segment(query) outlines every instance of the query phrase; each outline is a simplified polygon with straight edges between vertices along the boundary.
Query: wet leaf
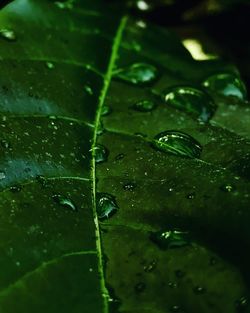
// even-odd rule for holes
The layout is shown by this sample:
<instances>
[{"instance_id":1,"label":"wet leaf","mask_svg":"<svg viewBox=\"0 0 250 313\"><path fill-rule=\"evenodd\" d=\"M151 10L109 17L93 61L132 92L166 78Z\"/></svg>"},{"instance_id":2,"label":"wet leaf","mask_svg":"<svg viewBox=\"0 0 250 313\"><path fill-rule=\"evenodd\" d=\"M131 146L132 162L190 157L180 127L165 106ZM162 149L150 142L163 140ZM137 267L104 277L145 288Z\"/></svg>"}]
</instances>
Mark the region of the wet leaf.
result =
<instances>
[{"instance_id":1,"label":"wet leaf","mask_svg":"<svg viewBox=\"0 0 250 313\"><path fill-rule=\"evenodd\" d=\"M249 312L248 287L249 212L250 196L250 140L249 135L250 113L243 82L236 68L220 60L201 62L195 61L170 31L126 15L120 4L107 4L100 0L75 1L15 0L0 11L0 64L1 68L0 109L1 150L0 157L0 246L0 313L109 312L138 313L195 312ZM195 90L199 97L182 97L178 103L167 104L162 95L180 90L184 87ZM216 82L221 73L225 73L243 92L245 97L233 97L224 92L228 81Z\"/></svg>"}]
</instances>

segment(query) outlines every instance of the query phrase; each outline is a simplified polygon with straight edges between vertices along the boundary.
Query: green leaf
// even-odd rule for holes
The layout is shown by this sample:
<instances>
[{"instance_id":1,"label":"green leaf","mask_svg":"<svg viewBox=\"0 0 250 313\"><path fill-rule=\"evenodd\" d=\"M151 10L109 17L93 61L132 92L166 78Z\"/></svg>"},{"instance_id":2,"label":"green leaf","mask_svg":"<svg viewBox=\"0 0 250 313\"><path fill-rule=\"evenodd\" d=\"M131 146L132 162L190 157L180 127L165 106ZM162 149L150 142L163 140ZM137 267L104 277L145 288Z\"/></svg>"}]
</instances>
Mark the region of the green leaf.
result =
<instances>
[{"instance_id":1,"label":"green leaf","mask_svg":"<svg viewBox=\"0 0 250 313\"><path fill-rule=\"evenodd\" d=\"M1 121L0 192L0 246L0 313L45 312L101 312L106 313L113 310L125 313L202 312L247 312L248 260L245 254L249 246L249 118L249 104L245 99L224 94L227 88L244 88L236 68L220 60L203 62L194 61L175 36L169 31L125 15L123 8L117 4L109 5L100 0L55 2L44 0L16 0L0 11ZM214 82L214 74L228 73L237 84L226 81ZM170 92L176 101L169 101ZM200 113L210 113L201 119Z\"/></svg>"}]
</instances>

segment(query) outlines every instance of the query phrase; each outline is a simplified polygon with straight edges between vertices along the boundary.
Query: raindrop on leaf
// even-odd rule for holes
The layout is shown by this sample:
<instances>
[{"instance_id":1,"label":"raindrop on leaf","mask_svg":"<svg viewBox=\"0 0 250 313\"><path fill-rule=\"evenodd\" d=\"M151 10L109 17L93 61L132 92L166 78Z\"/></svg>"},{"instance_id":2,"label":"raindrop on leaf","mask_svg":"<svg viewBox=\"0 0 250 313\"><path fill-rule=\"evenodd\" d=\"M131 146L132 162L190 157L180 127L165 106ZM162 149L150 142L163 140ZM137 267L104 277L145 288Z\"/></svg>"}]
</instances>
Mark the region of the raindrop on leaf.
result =
<instances>
[{"instance_id":1,"label":"raindrop on leaf","mask_svg":"<svg viewBox=\"0 0 250 313\"><path fill-rule=\"evenodd\" d=\"M55 202L64 207L71 210L72 211L77 211L77 209L73 202L69 199L61 195L53 195L52 197Z\"/></svg>"},{"instance_id":2,"label":"raindrop on leaf","mask_svg":"<svg viewBox=\"0 0 250 313\"><path fill-rule=\"evenodd\" d=\"M158 71L156 67L152 65L144 63L136 63L126 68L119 70L115 73L115 77L116 77L124 81L137 85L146 85L151 83L155 81L158 76Z\"/></svg>"},{"instance_id":3,"label":"raindrop on leaf","mask_svg":"<svg viewBox=\"0 0 250 313\"><path fill-rule=\"evenodd\" d=\"M233 74L227 73L218 73L220 74L215 74L210 76L203 82L203 86L207 88L209 90L225 96L231 96L244 100L247 98L247 92L246 87L242 80L240 78Z\"/></svg>"},{"instance_id":4,"label":"raindrop on leaf","mask_svg":"<svg viewBox=\"0 0 250 313\"><path fill-rule=\"evenodd\" d=\"M141 101L140 101L134 104L132 107L134 110L142 112L149 112L156 108L156 103L154 101L148 100L143 100Z\"/></svg>"},{"instance_id":5,"label":"raindrop on leaf","mask_svg":"<svg viewBox=\"0 0 250 313\"><path fill-rule=\"evenodd\" d=\"M181 110L189 114L194 116L201 122L208 122L209 120L214 114L216 110L216 106L212 98L208 94L201 90L191 87L176 87L167 90L162 94L163 98L166 104Z\"/></svg>"},{"instance_id":6,"label":"raindrop on leaf","mask_svg":"<svg viewBox=\"0 0 250 313\"><path fill-rule=\"evenodd\" d=\"M118 205L117 204L114 196L110 194L104 193L97 193L96 201L97 203L96 204L98 217L100 220L109 218L114 214L116 213L118 209Z\"/></svg>"},{"instance_id":7,"label":"raindrop on leaf","mask_svg":"<svg viewBox=\"0 0 250 313\"><path fill-rule=\"evenodd\" d=\"M166 131L159 134L154 138L153 145L157 150L173 154L179 156L190 158L199 158L201 154L202 150L202 148L199 142L189 135L185 133L178 131L170 130L172 131Z\"/></svg>"}]
</instances>

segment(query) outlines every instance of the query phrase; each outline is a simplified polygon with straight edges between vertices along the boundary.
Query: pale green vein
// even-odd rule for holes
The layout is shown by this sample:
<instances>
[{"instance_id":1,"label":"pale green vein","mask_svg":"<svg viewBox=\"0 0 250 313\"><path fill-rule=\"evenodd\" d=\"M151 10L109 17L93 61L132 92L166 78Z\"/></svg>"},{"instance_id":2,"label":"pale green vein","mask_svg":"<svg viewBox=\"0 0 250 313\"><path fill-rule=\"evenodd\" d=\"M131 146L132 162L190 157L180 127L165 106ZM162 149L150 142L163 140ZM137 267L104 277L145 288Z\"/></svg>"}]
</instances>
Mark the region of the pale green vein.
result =
<instances>
[{"instance_id":1,"label":"pale green vein","mask_svg":"<svg viewBox=\"0 0 250 313\"><path fill-rule=\"evenodd\" d=\"M82 125L92 128L95 127L91 123L83 121L82 120L69 117L65 116L57 115L51 115L33 114L29 114L31 115L25 114L8 114L7 117L9 119L28 118L46 119L51 121L58 120L65 121L71 123Z\"/></svg>"},{"instance_id":2,"label":"pale green vein","mask_svg":"<svg viewBox=\"0 0 250 313\"><path fill-rule=\"evenodd\" d=\"M113 43L111 56L106 75L105 75L103 88L99 99L99 103L96 116L94 134L92 148L92 176L93 198L93 211L94 219L96 230L96 243L98 255L98 263L100 278L100 280L104 306L103 313L107 313L109 311L108 304L108 293L105 282L104 277L103 265L102 258L102 249L101 244L99 224L97 215L96 204L96 179L95 156L95 145L96 147L98 128L100 123L101 117L101 112L112 77L112 73L118 54L119 47L122 39L122 35L126 25L128 17L126 16L122 18Z\"/></svg>"},{"instance_id":3,"label":"pale green vein","mask_svg":"<svg viewBox=\"0 0 250 313\"><path fill-rule=\"evenodd\" d=\"M28 272L16 281L11 284L0 292L0 297L3 297L10 293L12 289L18 288L22 288L25 284L25 280L32 276L41 272L51 265L58 263L63 259L68 257L80 255L85 255L96 254L96 251L89 250L87 251L83 251L68 253L61 256L48 261L44 262L39 266L33 270L29 272Z\"/></svg>"},{"instance_id":4,"label":"pale green vein","mask_svg":"<svg viewBox=\"0 0 250 313\"><path fill-rule=\"evenodd\" d=\"M81 182L90 182L90 179L88 178L76 176L59 176L57 177L44 177L44 180L47 181L65 180L75 180ZM19 182L17 182L17 184L19 183L23 186L22 187L33 184L34 183L38 183L38 180L36 179L30 179L32 180L25 181L21 183ZM0 194L6 191L8 191L13 184L11 184L11 186L4 187L5 188L0 190Z\"/></svg>"},{"instance_id":5,"label":"pale green vein","mask_svg":"<svg viewBox=\"0 0 250 313\"><path fill-rule=\"evenodd\" d=\"M44 62L46 66L46 62L50 62L56 64L56 63L61 64L71 65L73 66L80 67L94 73L95 74L101 77L104 77L103 73L102 73L98 70L89 64L86 64L81 62L75 61L72 59L56 59L52 57L47 57L49 58L43 57L27 57L19 58L21 57L9 58L11 57L5 58L4 56L4 58L0 56L0 61L13 61L11 60L20 61L39 62Z\"/></svg>"}]
</instances>

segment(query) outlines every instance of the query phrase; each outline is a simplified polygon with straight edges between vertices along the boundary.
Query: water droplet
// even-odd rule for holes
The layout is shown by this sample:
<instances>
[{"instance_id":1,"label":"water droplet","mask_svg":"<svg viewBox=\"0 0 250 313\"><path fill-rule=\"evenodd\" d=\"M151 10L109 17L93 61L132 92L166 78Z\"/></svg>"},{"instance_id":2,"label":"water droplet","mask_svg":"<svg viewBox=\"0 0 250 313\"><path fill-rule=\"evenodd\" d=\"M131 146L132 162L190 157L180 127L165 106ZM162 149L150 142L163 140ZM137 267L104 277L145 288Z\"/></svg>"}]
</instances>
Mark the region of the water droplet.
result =
<instances>
[{"instance_id":1,"label":"water droplet","mask_svg":"<svg viewBox=\"0 0 250 313\"><path fill-rule=\"evenodd\" d=\"M103 123L101 122L103 121L100 121L98 126L97 129L97 135L99 136L103 134L105 130L104 127Z\"/></svg>"},{"instance_id":2,"label":"water droplet","mask_svg":"<svg viewBox=\"0 0 250 313\"><path fill-rule=\"evenodd\" d=\"M121 153L119 154L115 157L115 161L119 161L123 159L125 156L125 154Z\"/></svg>"},{"instance_id":3,"label":"water droplet","mask_svg":"<svg viewBox=\"0 0 250 313\"><path fill-rule=\"evenodd\" d=\"M55 67L54 63L50 62L46 62L46 67L49 69L54 69Z\"/></svg>"},{"instance_id":4,"label":"water droplet","mask_svg":"<svg viewBox=\"0 0 250 313\"><path fill-rule=\"evenodd\" d=\"M214 74L209 77L203 82L203 86L207 88L211 91L215 92L221 95L227 96L231 96L244 100L247 98L247 93L245 85L241 79L235 75L230 73L221 73L217 74Z\"/></svg>"},{"instance_id":5,"label":"water droplet","mask_svg":"<svg viewBox=\"0 0 250 313\"><path fill-rule=\"evenodd\" d=\"M112 110L110 106L106 105L105 104L102 108L101 113L102 116L106 116L112 113Z\"/></svg>"},{"instance_id":6,"label":"water droplet","mask_svg":"<svg viewBox=\"0 0 250 313\"><path fill-rule=\"evenodd\" d=\"M204 294L206 290L204 290L206 289L200 286L197 286L193 288L194 293L198 295L200 294Z\"/></svg>"},{"instance_id":7,"label":"water droplet","mask_svg":"<svg viewBox=\"0 0 250 313\"><path fill-rule=\"evenodd\" d=\"M131 182L130 182L128 183L127 183L123 185L123 189L126 191L133 191L135 188L136 186L137 185Z\"/></svg>"},{"instance_id":8,"label":"water droplet","mask_svg":"<svg viewBox=\"0 0 250 313\"><path fill-rule=\"evenodd\" d=\"M15 186L11 186L10 189L11 192L16 193L20 192L22 189L21 185L13 185Z\"/></svg>"},{"instance_id":9,"label":"water droplet","mask_svg":"<svg viewBox=\"0 0 250 313\"><path fill-rule=\"evenodd\" d=\"M182 311L181 310L180 306L176 305L175 305L171 307L170 310L170 311L174 313L178 313Z\"/></svg>"},{"instance_id":10,"label":"water droplet","mask_svg":"<svg viewBox=\"0 0 250 313\"><path fill-rule=\"evenodd\" d=\"M9 29L0 29L0 37L8 41L16 41L16 36L13 30Z\"/></svg>"},{"instance_id":11,"label":"water droplet","mask_svg":"<svg viewBox=\"0 0 250 313\"><path fill-rule=\"evenodd\" d=\"M77 211L77 208L76 207L71 200L61 195L53 195L52 197L54 201L62 206L64 206L66 208L71 210L72 211Z\"/></svg>"},{"instance_id":12,"label":"water droplet","mask_svg":"<svg viewBox=\"0 0 250 313\"><path fill-rule=\"evenodd\" d=\"M237 312L242 313L240 312L245 312L245 311L248 306L248 300L247 298L243 296L244 297L242 297L238 300L236 302Z\"/></svg>"},{"instance_id":13,"label":"water droplet","mask_svg":"<svg viewBox=\"0 0 250 313\"><path fill-rule=\"evenodd\" d=\"M136 3L137 10L138 9L141 11L147 11L151 10L151 5L146 1L142 0L138 0Z\"/></svg>"},{"instance_id":14,"label":"water droplet","mask_svg":"<svg viewBox=\"0 0 250 313\"><path fill-rule=\"evenodd\" d=\"M202 148L199 142L194 139L194 138L187 134L179 131L165 131L155 136L153 143L153 145L157 150L188 158L199 158L202 150Z\"/></svg>"},{"instance_id":15,"label":"water droplet","mask_svg":"<svg viewBox=\"0 0 250 313\"><path fill-rule=\"evenodd\" d=\"M152 241L158 245L158 247L164 250L171 248L176 248L186 246L190 244L190 239L188 233L175 230L171 231L169 231L161 232L151 233L150 238Z\"/></svg>"},{"instance_id":16,"label":"water droplet","mask_svg":"<svg viewBox=\"0 0 250 313\"><path fill-rule=\"evenodd\" d=\"M165 103L176 108L184 111L187 113L197 117L200 122L208 122L211 117L212 117L216 110L216 106L212 98L208 94L201 90L191 87L177 87L166 90L163 94L163 96Z\"/></svg>"},{"instance_id":17,"label":"water droplet","mask_svg":"<svg viewBox=\"0 0 250 313\"><path fill-rule=\"evenodd\" d=\"M227 192L231 192L235 191L236 188L232 185L230 184L224 184L226 185L222 185L220 188L222 191Z\"/></svg>"},{"instance_id":18,"label":"water droplet","mask_svg":"<svg viewBox=\"0 0 250 313\"><path fill-rule=\"evenodd\" d=\"M156 79L158 75L158 71L155 66L149 64L143 63L137 63L125 68L120 70L114 75L118 78L124 81L134 84L139 85L143 85L151 83Z\"/></svg>"},{"instance_id":19,"label":"water droplet","mask_svg":"<svg viewBox=\"0 0 250 313\"><path fill-rule=\"evenodd\" d=\"M156 106L156 103L154 101L148 100L144 100L140 101L134 104L132 107L134 110L142 112L149 112L153 110Z\"/></svg>"},{"instance_id":20,"label":"water droplet","mask_svg":"<svg viewBox=\"0 0 250 313\"><path fill-rule=\"evenodd\" d=\"M144 271L148 273L153 271L156 267L156 263L157 265L156 261L152 260L154 261L152 261L148 264L144 266Z\"/></svg>"},{"instance_id":21,"label":"water droplet","mask_svg":"<svg viewBox=\"0 0 250 313\"><path fill-rule=\"evenodd\" d=\"M136 284L134 288L136 292L137 293L141 293L145 290L146 286L145 283L141 282L140 282Z\"/></svg>"},{"instance_id":22,"label":"water droplet","mask_svg":"<svg viewBox=\"0 0 250 313\"><path fill-rule=\"evenodd\" d=\"M189 194L185 197L188 199L194 199L196 195L194 192Z\"/></svg>"},{"instance_id":23,"label":"water droplet","mask_svg":"<svg viewBox=\"0 0 250 313\"><path fill-rule=\"evenodd\" d=\"M94 149L95 162L98 163L104 162L107 161L107 160L109 153L108 149L102 145L101 144L97 144L95 148Z\"/></svg>"},{"instance_id":24,"label":"water droplet","mask_svg":"<svg viewBox=\"0 0 250 313\"><path fill-rule=\"evenodd\" d=\"M6 140L1 140L0 142L2 147L6 149L7 149L11 146L10 145Z\"/></svg>"},{"instance_id":25,"label":"water droplet","mask_svg":"<svg viewBox=\"0 0 250 313\"><path fill-rule=\"evenodd\" d=\"M118 209L118 206L116 202L115 197L109 194L105 193L98 193L97 196L97 211L98 217L100 220L109 218L114 214L115 214Z\"/></svg>"},{"instance_id":26,"label":"water droplet","mask_svg":"<svg viewBox=\"0 0 250 313\"><path fill-rule=\"evenodd\" d=\"M6 178L6 174L4 172L0 171L0 180L5 179Z\"/></svg>"},{"instance_id":27,"label":"water droplet","mask_svg":"<svg viewBox=\"0 0 250 313\"><path fill-rule=\"evenodd\" d=\"M73 7L73 1L75 0L70 0L66 1L63 1L65 2L59 1L54 2L55 5L60 9L72 9Z\"/></svg>"},{"instance_id":28,"label":"water droplet","mask_svg":"<svg viewBox=\"0 0 250 313\"><path fill-rule=\"evenodd\" d=\"M84 88L84 89L86 92L87 93L90 95L93 95L93 91L91 87L89 85L85 85Z\"/></svg>"}]
</instances>

